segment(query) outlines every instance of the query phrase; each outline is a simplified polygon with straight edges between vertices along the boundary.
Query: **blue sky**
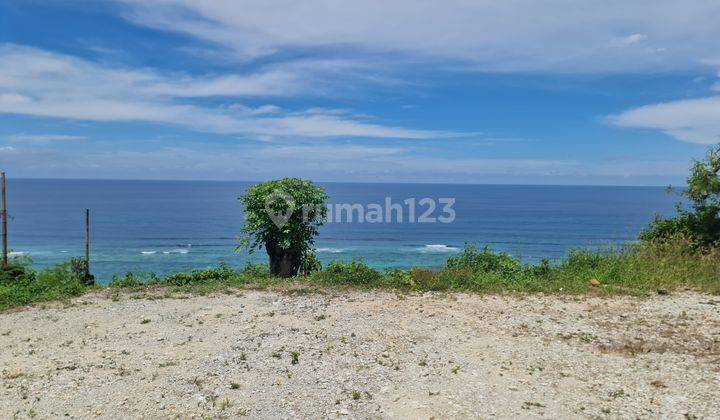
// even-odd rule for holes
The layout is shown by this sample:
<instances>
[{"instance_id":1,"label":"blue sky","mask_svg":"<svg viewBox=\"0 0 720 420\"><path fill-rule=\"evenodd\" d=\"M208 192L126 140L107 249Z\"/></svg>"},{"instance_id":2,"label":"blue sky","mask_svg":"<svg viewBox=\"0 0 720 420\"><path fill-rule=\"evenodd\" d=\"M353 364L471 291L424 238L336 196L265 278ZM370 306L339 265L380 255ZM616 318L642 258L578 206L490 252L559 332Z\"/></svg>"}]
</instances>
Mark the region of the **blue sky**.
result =
<instances>
[{"instance_id":1,"label":"blue sky","mask_svg":"<svg viewBox=\"0 0 720 420\"><path fill-rule=\"evenodd\" d=\"M692 157L702 157L708 145L720 142L720 26L718 1L506 1L328 1L259 1L125 0L69 1L0 0L0 166L14 177L259 180L283 176L300 176L322 181L662 185L682 183Z\"/></svg>"}]
</instances>

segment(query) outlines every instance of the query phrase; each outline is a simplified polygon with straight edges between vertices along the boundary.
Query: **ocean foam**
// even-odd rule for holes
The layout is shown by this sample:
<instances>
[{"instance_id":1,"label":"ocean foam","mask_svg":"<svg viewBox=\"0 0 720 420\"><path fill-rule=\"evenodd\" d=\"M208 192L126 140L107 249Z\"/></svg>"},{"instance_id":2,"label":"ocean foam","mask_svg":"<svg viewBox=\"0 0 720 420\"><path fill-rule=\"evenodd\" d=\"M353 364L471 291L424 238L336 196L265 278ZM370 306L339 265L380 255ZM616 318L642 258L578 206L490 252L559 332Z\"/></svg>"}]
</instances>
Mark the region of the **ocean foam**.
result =
<instances>
[{"instance_id":1,"label":"ocean foam","mask_svg":"<svg viewBox=\"0 0 720 420\"><path fill-rule=\"evenodd\" d=\"M163 251L163 254L188 254L190 250L186 249L173 249L175 250Z\"/></svg>"},{"instance_id":2,"label":"ocean foam","mask_svg":"<svg viewBox=\"0 0 720 420\"><path fill-rule=\"evenodd\" d=\"M318 248L315 250L319 253L340 253L344 252L344 250L339 248Z\"/></svg>"},{"instance_id":3,"label":"ocean foam","mask_svg":"<svg viewBox=\"0 0 720 420\"><path fill-rule=\"evenodd\" d=\"M426 253L442 253L459 252L460 250L459 248L442 244L428 244L423 247L417 249L421 252Z\"/></svg>"},{"instance_id":4,"label":"ocean foam","mask_svg":"<svg viewBox=\"0 0 720 420\"><path fill-rule=\"evenodd\" d=\"M158 252L156 251L141 251L141 254L146 255L150 255L155 254Z\"/></svg>"}]
</instances>

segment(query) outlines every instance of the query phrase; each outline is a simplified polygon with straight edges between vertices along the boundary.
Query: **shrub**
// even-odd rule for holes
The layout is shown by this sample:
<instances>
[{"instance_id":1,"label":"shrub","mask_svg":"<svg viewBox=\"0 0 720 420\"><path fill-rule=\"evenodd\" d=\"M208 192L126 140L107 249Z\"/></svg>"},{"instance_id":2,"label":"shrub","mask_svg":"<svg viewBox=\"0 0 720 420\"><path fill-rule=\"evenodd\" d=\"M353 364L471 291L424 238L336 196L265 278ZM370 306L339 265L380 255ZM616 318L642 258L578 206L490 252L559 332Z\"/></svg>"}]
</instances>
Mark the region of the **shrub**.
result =
<instances>
[{"instance_id":1,"label":"shrub","mask_svg":"<svg viewBox=\"0 0 720 420\"><path fill-rule=\"evenodd\" d=\"M173 274L163 279L160 283L171 285L179 286L217 281L228 281L237 276L237 274L231 267L224 263L221 263L218 268L211 268L203 270L193 270L187 273L179 273Z\"/></svg>"},{"instance_id":2,"label":"shrub","mask_svg":"<svg viewBox=\"0 0 720 420\"><path fill-rule=\"evenodd\" d=\"M77 296L90 288L80 282L72 271L69 263L63 263L36 273L27 266L22 266L24 274L14 279L13 283L6 283L0 284L0 311L11 307L29 304L35 302L68 298L73 296Z\"/></svg>"},{"instance_id":3,"label":"shrub","mask_svg":"<svg viewBox=\"0 0 720 420\"><path fill-rule=\"evenodd\" d=\"M72 272L76 278L86 285L91 285L95 284L95 277L91 274L89 270L89 266L87 260L80 258L72 258L70 262Z\"/></svg>"},{"instance_id":4,"label":"shrub","mask_svg":"<svg viewBox=\"0 0 720 420\"><path fill-rule=\"evenodd\" d=\"M123 277L119 277L113 276L113 277L109 285L111 287L117 287L124 288L137 287L156 283L159 281L157 275L153 273L146 274L146 273L135 274L131 272L127 272Z\"/></svg>"},{"instance_id":5,"label":"shrub","mask_svg":"<svg viewBox=\"0 0 720 420\"><path fill-rule=\"evenodd\" d=\"M311 274L311 279L330 284L343 284L361 286L367 286L378 285L383 278L382 274L378 271L368 266L360 261L353 261L348 263L335 261L329 263L327 267L322 271Z\"/></svg>"},{"instance_id":6,"label":"shrub","mask_svg":"<svg viewBox=\"0 0 720 420\"><path fill-rule=\"evenodd\" d=\"M262 279L270 277L270 273L268 267L264 265L252 263L248 263L243 269L240 274L244 276L248 277L252 279Z\"/></svg>"},{"instance_id":7,"label":"shrub","mask_svg":"<svg viewBox=\"0 0 720 420\"><path fill-rule=\"evenodd\" d=\"M459 255L451 257L447 260L446 268L450 270L469 270L473 272L480 273L497 272L505 274L513 274L519 272L522 268L519 259L514 258L503 252L499 253L495 253L486 245L482 250L478 250L474 245L467 244Z\"/></svg>"},{"instance_id":8,"label":"shrub","mask_svg":"<svg viewBox=\"0 0 720 420\"><path fill-rule=\"evenodd\" d=\"M321 262L318 258L314 250L310 249L306 249L303 253L301 259L300 267L299 271L302 276L307 276L314 272L322 271L322 266Z\"/></svg>"},{"instance_id":9,"label":"shrub","mask_svg":"<svg viewBox=\"0 0 720 420\"><path fill-rule=\"evenodd\" d=\"M15 260L10 262L7 266L0 266L0 285L10 285L17 282L23 282L32 281L34 278L34 272L29 267L28 263Z\"/></svg>"}]
</instances>

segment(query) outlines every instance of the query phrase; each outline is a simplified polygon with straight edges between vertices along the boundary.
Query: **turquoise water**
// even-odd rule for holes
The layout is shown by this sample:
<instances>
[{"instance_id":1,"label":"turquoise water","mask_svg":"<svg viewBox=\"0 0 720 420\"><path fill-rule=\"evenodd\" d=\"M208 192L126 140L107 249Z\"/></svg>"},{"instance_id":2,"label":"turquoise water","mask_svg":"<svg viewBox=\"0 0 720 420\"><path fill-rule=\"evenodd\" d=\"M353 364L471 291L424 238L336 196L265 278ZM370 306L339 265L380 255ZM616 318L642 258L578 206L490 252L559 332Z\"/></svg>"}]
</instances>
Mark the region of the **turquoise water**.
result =
<instances>
[{"instance_id":1,"label":"turquoise water","mask_svg":"<svg viewBox=\"0 0 720 420\"><path fill-rule=\"evenodd\" d=\"M387 196L396 204L408 198L455 198L456 220L451 223L330 223L323 227L316 244L321 261L362 259L374 267L440 266L466 242L490 245L494 249L522 257L524 261L535 261L543 257L554 259L561 257L571 248L603 248L620 245L635 238L638 231L650 221L655 213L672 214L675 199L659 187L520 186L407 184L372 184L328 183L323 185L334 203L384 203ZM113 275L128 271L164 274L225 263L241 268L249 261L266 262L264 250L252 256L235 250L244 212L237 198L251 184L242 182L54 180L10 180L9 184L10 246L14 254L30 256L36 266L46 266L83 254L83 208L90 208L92 213L92 270L101 282L107 282ZM441 215L439 205L433 216ZM418 216L426 206L417 210Z\"/></svg>"}]
</instances>

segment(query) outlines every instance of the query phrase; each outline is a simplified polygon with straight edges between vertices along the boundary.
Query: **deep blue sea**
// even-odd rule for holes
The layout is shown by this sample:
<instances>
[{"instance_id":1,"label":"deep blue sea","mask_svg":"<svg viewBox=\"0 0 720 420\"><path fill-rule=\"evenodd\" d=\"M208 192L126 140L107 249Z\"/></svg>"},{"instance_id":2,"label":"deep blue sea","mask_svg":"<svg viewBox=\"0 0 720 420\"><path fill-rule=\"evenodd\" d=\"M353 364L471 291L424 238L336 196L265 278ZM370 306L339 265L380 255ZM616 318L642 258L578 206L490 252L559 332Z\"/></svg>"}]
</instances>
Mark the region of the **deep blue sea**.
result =
<instances>
[{"instance_id":1,"label":"deep blue sea","mask_svg":"<svg viewBox=\"0 0 720 420\"><path fill-rule=\"evenodd\" d=\"M323 226L316 244L321 261L361 259L373 267L439 266L466 243L486 244L495 250L508 252L529 262L544 257L555 259L562 257L571 248L603 248L616 247L635 239L639 230L651 220L654 214L672 214L676 197L667 194L663 187L519 186L495 185L320 183L331 197L331 203L383 204L388 196L396 204L410 198L454 198L455 221L451 223L396 223L385 223L333 222ZM8 184L10 247L14 255L28 255L38 267L57 263L83 254L83 208L91 208L92 270L103 284L114 275L126 272L154 272L161 274L216 265L222 261L239 268L249 261L266 262L264 250L249 256L246 252L235 252L237 237L243 223L243 210L237 198L252 184L243 182L58 180L9 179ZM428 205L416 209L418 216ZM439 205L433 216L441 215Z\"/></svg>"}]
</instances>

